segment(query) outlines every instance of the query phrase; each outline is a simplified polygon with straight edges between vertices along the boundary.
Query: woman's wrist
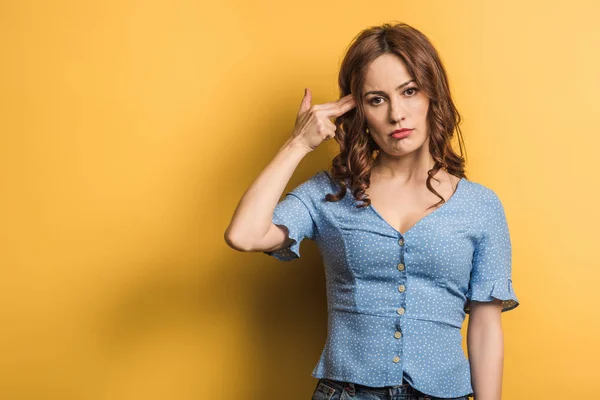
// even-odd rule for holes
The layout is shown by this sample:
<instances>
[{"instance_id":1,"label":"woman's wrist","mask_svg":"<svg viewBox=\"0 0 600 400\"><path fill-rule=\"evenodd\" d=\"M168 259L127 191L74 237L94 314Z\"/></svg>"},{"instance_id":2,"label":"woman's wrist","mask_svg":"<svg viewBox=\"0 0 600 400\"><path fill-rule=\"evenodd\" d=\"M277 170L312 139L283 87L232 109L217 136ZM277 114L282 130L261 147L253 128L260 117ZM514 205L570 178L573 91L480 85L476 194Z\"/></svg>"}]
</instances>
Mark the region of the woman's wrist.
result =
<instances>
[{"instance_id":1,"label":"woman's wrist","mask_svg":"<svg viewBox=\"0 0 600 400\"><path fill-rule=\"evenodd\" d=\"M299 142L296 138L291 137L280 147L280 152L288 152L299 155L299 156L303 157L312 151L306 144Z\"/></svg>"}]
</instances>

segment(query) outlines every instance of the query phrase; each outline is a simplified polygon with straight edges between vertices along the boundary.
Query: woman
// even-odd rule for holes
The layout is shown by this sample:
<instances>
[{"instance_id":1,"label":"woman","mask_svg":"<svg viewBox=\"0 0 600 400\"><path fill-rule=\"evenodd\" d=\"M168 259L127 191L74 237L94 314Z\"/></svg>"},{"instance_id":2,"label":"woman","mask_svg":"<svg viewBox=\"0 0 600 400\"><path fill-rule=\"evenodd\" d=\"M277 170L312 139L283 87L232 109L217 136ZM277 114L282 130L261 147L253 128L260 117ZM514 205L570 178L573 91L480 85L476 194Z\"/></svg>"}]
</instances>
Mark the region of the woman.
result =
<instances>
[{"instance_id":1,"label":"woman","mask_svg":"<svg viewBox=\"0 0 600 400\"><path fill-rule=\"evenodd\" d=\"M225 233L225 240L232 248L243 251L261 251L286 262L299 257L300 242L305 238L316 240L325 266L328 306L328 339L311 376L319 379L312 399L466 399L474 395L479 399L500 399L503 361L502 313L520 305L512 287L510 237L502 204L493 190L466 178L463 158L455 153L450 143L455 130L460 134L460 117L451 98L445 70L434 47L422 33L406 24L374 26L357 35L344 57L339 76L340 100L311 106L311 92L306 89L292 135L244 194ZM333 137L341 147L329 171L320 171L278 201L299 162L322 142ZM469 360L463 355L461 329L466 314L470 314L467 337Z\"/></svg>"}]
</instances>

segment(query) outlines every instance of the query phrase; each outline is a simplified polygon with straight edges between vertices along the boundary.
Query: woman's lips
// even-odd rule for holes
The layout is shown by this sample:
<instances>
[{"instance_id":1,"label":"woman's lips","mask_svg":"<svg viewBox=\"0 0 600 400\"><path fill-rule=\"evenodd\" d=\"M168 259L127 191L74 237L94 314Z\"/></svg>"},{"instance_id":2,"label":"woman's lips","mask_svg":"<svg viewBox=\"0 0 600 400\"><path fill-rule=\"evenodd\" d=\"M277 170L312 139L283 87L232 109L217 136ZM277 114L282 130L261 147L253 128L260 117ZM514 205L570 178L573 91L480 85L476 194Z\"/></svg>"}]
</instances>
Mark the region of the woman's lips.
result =
<instances>
[{"instance_id":1,"label":"woman's lips","mask_svg":"<svg viewBox=\"0 0 600 400\"><path fill-rule=\"evenodd\" d=\"M409 136L412 131L412 129L410 130L403 130L399 132L395 132L390 135L392 138L401 139L406 137Z\"/></svg>"}]
</instances>

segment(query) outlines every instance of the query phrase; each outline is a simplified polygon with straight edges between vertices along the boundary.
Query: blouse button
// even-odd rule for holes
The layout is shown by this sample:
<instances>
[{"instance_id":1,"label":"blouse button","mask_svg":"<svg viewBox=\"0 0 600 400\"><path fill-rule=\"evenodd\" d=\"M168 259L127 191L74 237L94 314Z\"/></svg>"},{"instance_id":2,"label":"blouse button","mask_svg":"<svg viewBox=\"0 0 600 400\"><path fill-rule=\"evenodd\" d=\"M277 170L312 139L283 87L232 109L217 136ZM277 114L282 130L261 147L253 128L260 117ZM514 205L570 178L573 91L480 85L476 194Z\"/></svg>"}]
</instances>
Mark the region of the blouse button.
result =
<instances>
[{"instance_id":1,"label":"blouse button","mask_svg":"<svg viewBox=\"0 0 600 400\"><path fill-rule=\"evenodd\" d=\"M400 263L397 268L399 269L397 270L403 271L405 267L404 264Z\"/></svg>"},{"instance_id":2,"label":"blouse button","mask_svg":"<svg viewBox=\"0 0 600 400\"><path fill-rule=\"evenodd\" d=\"M395 338L399 339L401 337L401 333L400 331L396 331L394 335Z\"/></svg>"},{"instance_id":3,"label":"blouse button","mask_svg":"<svg viewBox=\"0 0 600 400\"><path fill-rule=\"evenodd\" d=\"M400 287L398 288L400 292L404 292L405 290L405 285L401 284L403 285L398 286Z\"/></svg>"},{"instance_id":4,"label":"blouse button","mask_svg":"<svg viewBox=\"0 0 600 400\"><path fill-rule=\"evenodd\" d=\"M398 363L400 361L400 357L396 356L393 358L393 362L396 363Z\"/></svg>"},{"instance_id":5,"label":"blouse button","mask_svg":"<svg viewBox=\"0 0 600 400\"><path fill-rule=\"evenodd\" d=\"M403 315L405 311L405 309L401 307L397 309L397 313L401 315Z\"/></svg>"},{"instance_id":6,"label":"blouse button","mask_svg":"<svg viewBox=\"0 0 600 400\"><path fill-rule=\"evenodd\" d=\"M400 246L403 246L404 244L404 239L402 238L398 240L400 241L398 242Z\"/></svg>"}]
</instances>

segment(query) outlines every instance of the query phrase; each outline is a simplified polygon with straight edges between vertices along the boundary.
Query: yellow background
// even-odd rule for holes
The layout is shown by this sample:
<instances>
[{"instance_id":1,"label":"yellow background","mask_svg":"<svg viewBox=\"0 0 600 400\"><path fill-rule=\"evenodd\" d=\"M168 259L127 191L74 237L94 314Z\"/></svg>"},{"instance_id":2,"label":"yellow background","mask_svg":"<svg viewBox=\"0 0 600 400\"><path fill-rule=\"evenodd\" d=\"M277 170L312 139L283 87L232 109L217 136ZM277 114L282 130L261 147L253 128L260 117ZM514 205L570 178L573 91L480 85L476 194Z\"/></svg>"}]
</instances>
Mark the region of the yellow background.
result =
<instances>
[{"instance_id":1,"label":"yellow background","mask_svg":"<svg viewBox=\"0 0 600 400\"><path fill-rule=\"evenodd\" d=\"M347 44L361 29L384 22L403 21L423 31L438 49L448 71L453 95L464 119L468 177L495 190L503 201L513 241L513 284L522 305L502 316L505 336L504 399L600 398L600 354L598 230L600 223L598 164L600 92L600 7L596 1L303 1L299 2L263 1L41 1L5 0L0 3L1 72L0 77L0 399L307 399L317 383L310 375L324 345L326 325L324 274L315 242L302 243L303 258L286 264L261 254L236 252L226 246L222 235L241 196L291 132L305 86L311 88L315 104L337 99L337 70ZM332 140L304 158L289 184L290 189L326 167L337 151Z\"/></svg>"}]
</instances>

